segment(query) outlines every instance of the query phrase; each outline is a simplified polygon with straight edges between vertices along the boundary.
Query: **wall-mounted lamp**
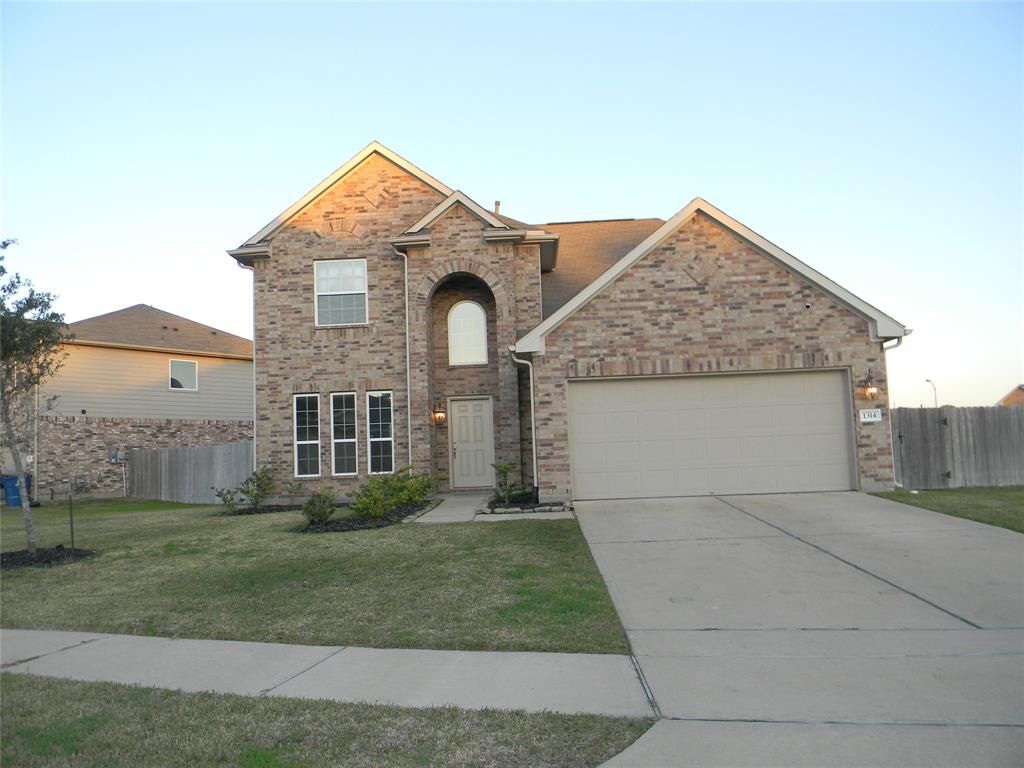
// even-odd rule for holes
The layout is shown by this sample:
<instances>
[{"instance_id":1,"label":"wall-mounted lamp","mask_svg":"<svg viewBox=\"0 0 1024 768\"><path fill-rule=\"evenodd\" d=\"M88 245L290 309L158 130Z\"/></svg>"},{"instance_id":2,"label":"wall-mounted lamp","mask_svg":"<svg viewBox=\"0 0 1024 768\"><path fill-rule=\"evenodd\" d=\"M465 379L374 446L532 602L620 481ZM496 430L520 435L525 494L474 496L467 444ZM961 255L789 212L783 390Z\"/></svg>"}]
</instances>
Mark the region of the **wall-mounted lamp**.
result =
<instances>
[{"instance_id":1,"label":"wall-mounted lamp","mask_svg":"<svg viewBox=\"0 0 1024 768\"><path fill-rule=\"evenodd\" d=\"M439 403L434 406L431 412L431 418L435 426L445 426L447 415L444 404Z\"/></svg>"},{"instance_id":2,"label":"wall-mounted lamp","mask_svg":"<svg viewBox=\"0 0 1024 768\"><path fill-rule=\"evenodd\" d=\"M867 374L863 382L863 393L866 398L872 400L876 399L880 391L874 381L874 373L873 368L868 370Z\"/></svg>"}]
</instances>

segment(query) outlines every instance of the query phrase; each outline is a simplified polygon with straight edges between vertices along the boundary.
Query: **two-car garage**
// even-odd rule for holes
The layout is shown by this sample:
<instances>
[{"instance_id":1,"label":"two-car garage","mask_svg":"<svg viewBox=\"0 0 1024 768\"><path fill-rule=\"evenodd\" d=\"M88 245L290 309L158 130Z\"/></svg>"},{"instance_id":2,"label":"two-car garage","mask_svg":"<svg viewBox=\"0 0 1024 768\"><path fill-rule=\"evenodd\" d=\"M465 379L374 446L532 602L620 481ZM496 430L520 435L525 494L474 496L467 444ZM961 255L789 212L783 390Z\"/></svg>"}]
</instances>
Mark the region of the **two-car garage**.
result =
<instances>
[{"instance_id":1,"label":"two-car garage","mask_svg":"<svg viewBox=\"0 0 1024 768\"><path fill-rule=\"evenodd\" d=\"M845 369L772 373L576 380L568 381L569 425L573 494L576 500L722 494L846 490L856 488L849 373Z\"/></svg>"}]
</instances>

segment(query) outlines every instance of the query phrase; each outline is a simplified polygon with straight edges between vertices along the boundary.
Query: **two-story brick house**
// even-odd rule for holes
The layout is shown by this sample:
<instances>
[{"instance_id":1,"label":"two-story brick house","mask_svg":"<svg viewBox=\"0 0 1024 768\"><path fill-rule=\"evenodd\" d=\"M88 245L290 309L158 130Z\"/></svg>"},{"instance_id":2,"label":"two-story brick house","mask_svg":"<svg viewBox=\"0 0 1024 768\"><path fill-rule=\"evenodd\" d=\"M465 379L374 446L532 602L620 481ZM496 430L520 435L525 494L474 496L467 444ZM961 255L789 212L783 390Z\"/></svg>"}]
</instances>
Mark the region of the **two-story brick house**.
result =
<instances>
[{"instance_id":1,"label":"two-story brick house","mask_svg":"<svg viewBox=\"0 0 1024 768\"><path fill-rule=\"evenodd\" d=\"M513 460L544 500L891 487L893 481L885 367L885 343L899 343L909 330L698 197L672 218L528 225L486 209L374 141L229 255L254 272L257 464L270 466L280 483L296 477L327 484L343 495L371 475L410 466L444 474L446 489L492 487L494 461Z\"/></svg>"}]
</instances>

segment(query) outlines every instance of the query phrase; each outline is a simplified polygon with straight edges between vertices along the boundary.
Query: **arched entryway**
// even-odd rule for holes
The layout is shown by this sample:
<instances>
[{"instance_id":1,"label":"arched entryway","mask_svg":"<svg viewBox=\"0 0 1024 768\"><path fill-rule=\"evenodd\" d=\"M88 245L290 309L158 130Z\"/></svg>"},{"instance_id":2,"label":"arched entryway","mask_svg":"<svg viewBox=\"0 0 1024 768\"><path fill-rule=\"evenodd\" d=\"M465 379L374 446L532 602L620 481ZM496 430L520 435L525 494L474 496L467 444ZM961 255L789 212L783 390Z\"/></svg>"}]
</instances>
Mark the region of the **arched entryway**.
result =
<instances>
[{"instance_id":1,"label":"arched entryway","mask_svg":"<svg viewBox=\"0 0 1024 768\"><path fill-rule=\"evenodd\" d=\"M493 464L496 460L496 417L501 402L499 363L497 303L493 292L484 280L473 274L458 272L447 276L437 283L428 299L428 389L432 412L445 412L445 419L434 423L431 456L432 470L445 478L441 485L445 489L490 488L494 482Z\"/></svg>"}]
</instances>

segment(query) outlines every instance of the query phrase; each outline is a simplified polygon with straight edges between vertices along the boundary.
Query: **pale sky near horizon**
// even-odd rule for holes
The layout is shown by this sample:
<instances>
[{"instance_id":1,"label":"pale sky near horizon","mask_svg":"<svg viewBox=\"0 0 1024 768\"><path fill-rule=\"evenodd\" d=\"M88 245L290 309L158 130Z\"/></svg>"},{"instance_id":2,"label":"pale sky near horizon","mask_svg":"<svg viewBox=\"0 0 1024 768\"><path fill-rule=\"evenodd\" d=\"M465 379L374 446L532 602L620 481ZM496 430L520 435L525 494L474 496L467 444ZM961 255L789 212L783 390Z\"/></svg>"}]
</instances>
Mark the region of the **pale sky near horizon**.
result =
<instances>
[{"instance_id":1,"label":"pale sky near horizon","mask_svg":"<svg viewBox=\"0 0 1024 768\"><path fill-rule=\"evenodd\" d=\"M915 330L888 359L893 405L931 405L933 378L941 404L990 405L1024 379L1024 126L1022 122L1024 7L1019 4L635 4L505 5L58 4L2 3L2 236L19 239L6 264L56 294L69 322L143 302L244 336L251 336L251 276L225 255L374 138L487 207L500 198L503 213L530 222L671 215L699 195Z\"/></svg>"}]
</instances>

